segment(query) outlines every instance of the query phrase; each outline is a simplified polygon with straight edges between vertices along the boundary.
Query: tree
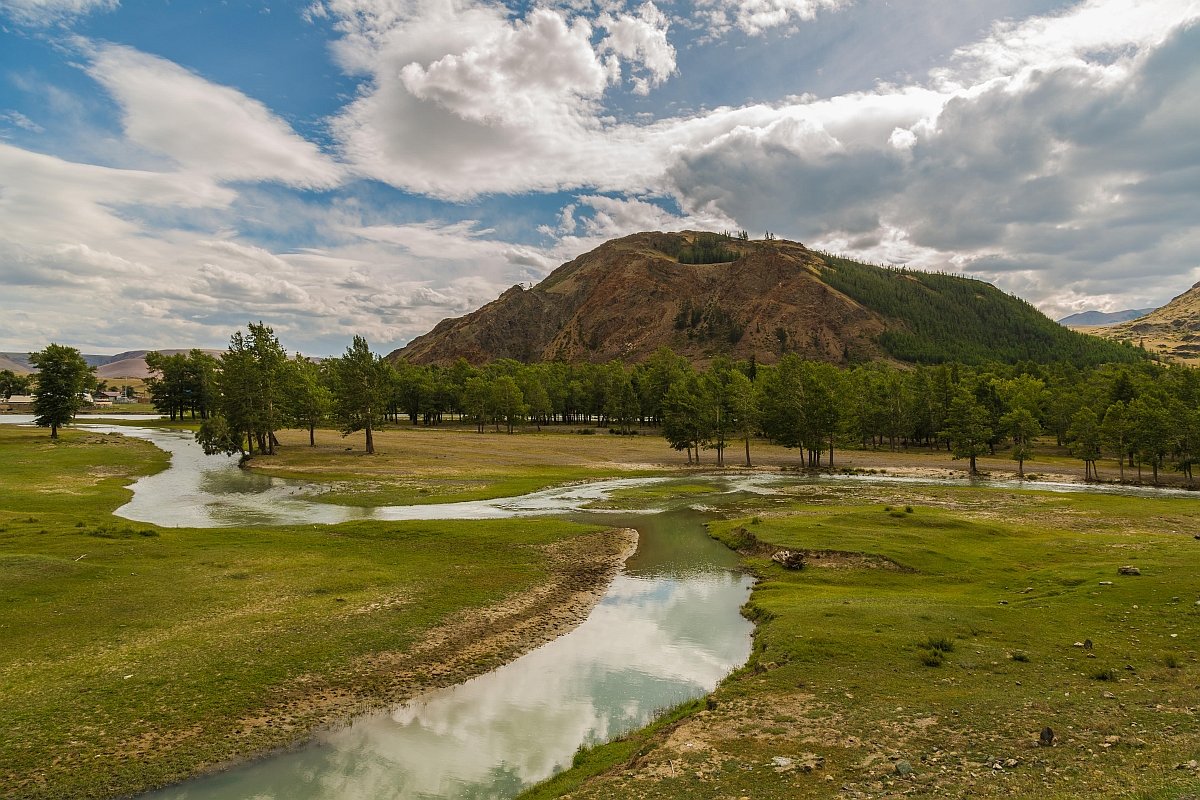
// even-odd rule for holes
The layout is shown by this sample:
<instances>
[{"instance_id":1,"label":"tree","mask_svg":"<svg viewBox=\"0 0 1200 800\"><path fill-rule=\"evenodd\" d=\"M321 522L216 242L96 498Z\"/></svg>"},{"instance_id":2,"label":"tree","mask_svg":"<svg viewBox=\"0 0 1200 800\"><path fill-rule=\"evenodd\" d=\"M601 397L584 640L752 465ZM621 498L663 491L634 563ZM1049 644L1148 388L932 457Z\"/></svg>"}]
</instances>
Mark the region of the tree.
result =
<instances>
[{"instance_id":1,"label":"tree","mask_svg":"<svg viewBox=\"0 0 1200 800\"><path fill-rule=\"evenodd\" d=\"M6 400L15 394L23 394L28 391L31 383L31 376L25 375L18 375L11 370L5 369L0 372L0 396Z\"/></svg>"},{"instance_id":2,"label":"tree","mask_svg":"<svg viewBox=\"0 0 1200 800\"><path fill-rule=\"evenodd\" d=\"M990 412L976 400L974 394L961 390L951 402L946 413L946 428L939 433L939 437L949 440L954 459L969 458L970 475L978 474L976 458L990 451L989 442L995 436L990 423Z\"/></svg>"},{"instance_id":3,"label":"tree","mask_svg":"<svg viewBox=\"0 0 1200 800\"><path fill-rule=\"evenodd\" d=\"M315 429L329 414L332 404L332 395L326 383L320 366L297 353L289 363L285 379L287 411L289 417L294 423L308 428L311 447L315 447Z\"/></svg>"},{"instance_id":4,"label":"tree","mask_svg":"<svg viewBox=\"0 0 1200 800\"><path fill-rule=\"evenodd\" d=\"M365 432L366 453L374 455L373 428L382 420L388 397L390 366L378 356L372 354L364 337L356 335L344 355L331 361L330 370L332 386L334 415L344 435L361 430Z\"/></svg>"},{"instance_id":5,"label":"tree","mask_svg":"<svg viewBox=\"0 0 1200 800\"><path fill-rule=\"evenodd\" d=\"M1034 415L1026 407L1018 407L1003 416L1001 420L1002 427L1013 439L1012 459L1018 461L1018 476L1024 479L1023 466L1024 461L1033 458L1032 444L1034 439L1041 434L1041 427Z\"/></svg>"},{"instance_id":6,"label":"tree","mask_svg":"<svg viewBox=\"0 0 1200 800\"><path fill-rule=\"evenodd\" d=\"M1126 458L1132 458L1134 435L1127 405L1124 401L1116 400L1105 412L1100 431L1103 444L1115 453L1119 465L1120 479L1124 483L1124 470Z\"/></svg>"},{"instance_id":7,"label":"tree","mask_svg":"<svg viewBox=\"0 0 1200 800\"><path fill-rule=\"evenodd\" d=\"M1101 436L1099 419L1093 409L1084 406L1072 418L1070 427L1067 432L1067 438L1071 445L1071 452L1085 462L1085 480L1100 480L1095 465L1101 454Z\"/></svg>"},{"instance_id":8,"label":"tree","mask_svg":"<svg viewBox=\"0 0 1200 800\"><path fill-rule=\"evenodd\" d=\"M525 405L523 395L515 380L506 375L498 378L492 383L491 392L494 399L494 408L496 419L505 421L508 434L513 434L515 423L525 414Z\"/></svg>"},{"instance_id":9,"label":"tree","mask_svg":"<svg viewBox=\"0 0 1200 800\"><path fill-rule=\"evenodd\" d=\"M750 440L758 428L760 415L758 394L752 382L743 372L736 370L730 373L728 383L726 388L730 418L730 430L735 432L745 440L745 467L751 467Z\"/></svg>"},{"instance_id":10,"label":"tree","mask_svg":"<svg viewBox=\"0 0 1200 800\"><path fill-rule=\"evenodd\" d=\"M51 428L51 439L58 439L58 427L70 423L83 403L82 394L96 381L93 371L76 348L50 343L44 350L30 354L30 361L38 370L33 404L36 425Z\"/></svg>"}]
</instances>

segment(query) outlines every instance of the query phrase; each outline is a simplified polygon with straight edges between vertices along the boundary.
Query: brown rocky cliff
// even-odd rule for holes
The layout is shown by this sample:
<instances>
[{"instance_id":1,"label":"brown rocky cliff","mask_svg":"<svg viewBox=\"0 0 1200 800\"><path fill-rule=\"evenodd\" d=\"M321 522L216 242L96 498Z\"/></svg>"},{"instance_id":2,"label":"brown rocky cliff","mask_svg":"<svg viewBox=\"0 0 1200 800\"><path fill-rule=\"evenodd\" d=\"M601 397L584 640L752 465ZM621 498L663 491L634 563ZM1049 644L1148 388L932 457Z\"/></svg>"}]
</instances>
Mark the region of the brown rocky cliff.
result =
<instances>
[{"instance_id":1,"label":"brown rocky cliff","mask_svg":"<svg viewBox=\"0 0 1200 800\"><path fill-rule=\"evenodd\" d=\"M686 232L675 234L645 233L614 240L558 268L533 289L511 288L491 303L464 317L446 320L393 355L417 363L449 363L461 357L475 364L506 357L523 361L556 360L604 362L615 358L640 362L665 345L698 364L721 355L773 364L785 351L836 363L880 356L875 340L885 327L883 319L821 281L816 256L800 244L780 240L747 242L727 239L722 244L740 255L736 260L712 264L681 264L672 253L695 242L700 233Z\"/></svg>"}]
</instances>

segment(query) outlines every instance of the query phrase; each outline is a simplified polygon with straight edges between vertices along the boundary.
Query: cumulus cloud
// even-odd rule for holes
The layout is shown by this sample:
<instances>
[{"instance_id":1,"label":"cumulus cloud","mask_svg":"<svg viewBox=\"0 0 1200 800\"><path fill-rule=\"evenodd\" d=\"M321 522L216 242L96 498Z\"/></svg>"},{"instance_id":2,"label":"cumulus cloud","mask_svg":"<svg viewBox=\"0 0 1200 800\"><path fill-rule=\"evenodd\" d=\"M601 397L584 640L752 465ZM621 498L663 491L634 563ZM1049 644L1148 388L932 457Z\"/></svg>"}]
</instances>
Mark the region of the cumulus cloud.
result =
<instances>
[{"instance_id":1,"label":"cumulus cloud","mask_svg":"<svg viewBox=\"0 0 1200 800\"><path fill-rule=\"evenodd\" d=\"M652 177L671 142L664 139L638 153L645 131L635 126L614 125L604 118L602 102L606 92L629 79L634 93L647 93L675 71L675 51L666 38L669 22L653 3L644 3L636 12L611 11L590 19L561 8L535 8L524 17L513 18L501 7L469 3L448 5L426 0L402 4L346 0L325 4L343 35L334 49L345 69L370 75L369 87L332 123L346 159L361 173L404 189L451 199L463 199L483 193L551 190L570 185L625 189L640 176Z\"/></svg>"},{"instance_id":2,"label":"cumulus cloud","mask_svg":"<svg viewBox=\"0 0 1200 800\"><path fill-rule=\"evenodd\" d=\"M1105 296L1123 288L1141 302L1160 302L1180 287L1179 273L1200 262L1200 233L1188 218L1195 201L1180 203L1182 183L1200 175L1200 155L1191 100L1200 87L1198 7L1193 3L1136 4L1088 2L1069 13L1000 26L983 42L958 52L962 71L940 70L923 90L882 87L870 94L810 103L799 109L779 108L776 120L736 128L700 146L679 151L666 173L681 204L702 203L726 213L748 227L789 231L816 244L882 260L901 259L917 266L973 272L1038 302L1050 312L1071 310L1077 295Z\"/></svg>"},{"instance_id":3,"label":"cumulus cloud","mask_svg":"<svg viewBox=\"0 0 1200 800\"><path fill-rule=\"evenodd\" d=\"M259 102L234 89L214 84L170 61L123 46L107 44L95 48L88 71L111 94L121 107L123 124L128 140L153 152L164 154L180 167L222 181L274 181L301 188L329 188L342 180L342 169L312 143L297 135L290 126Z\"/></svg>"}]
</instances>

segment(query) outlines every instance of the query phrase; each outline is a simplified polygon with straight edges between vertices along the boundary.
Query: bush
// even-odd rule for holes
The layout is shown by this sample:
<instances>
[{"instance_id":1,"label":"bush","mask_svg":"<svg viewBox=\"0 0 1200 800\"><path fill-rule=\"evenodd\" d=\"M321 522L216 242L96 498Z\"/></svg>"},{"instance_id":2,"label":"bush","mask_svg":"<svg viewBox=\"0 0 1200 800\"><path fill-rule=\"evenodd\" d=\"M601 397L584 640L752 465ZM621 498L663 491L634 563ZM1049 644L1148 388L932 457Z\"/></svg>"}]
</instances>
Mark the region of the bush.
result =
<instances>
[{"instance_id":1,"label":"bush","mask_svg":"<svg viewBox=\"0 0 1200 800\"><path fill-rule=\"evenodd\" d=\"M1010 656L1013 661L1025 663L1030 661L1028 654L1022 651L1013 651Z\"/></svg>"},{"instance_id":2,"label":"bush","mask_svg":"<svg viewBox=\"0 0 1200 800\"><path fill-rule=\"evenodd\" d=\"M921 663L925 666L930 667L938 667L942 666L944 659L943 653L938 650L923 650L920 656Z\"/></svg>"},{"instance_id":3,"label":"bush","mask_svg":"<svg viewBox=\"0 0 1200 800\"><path fill-rule=\"evenodd\" d=\"M922 643L919 646L929 650L938 651L942 653L946 653L953 652L955 647L953 642L945 636L940 636L936 637L930 636Z\"/></svg>"}]
</instances>

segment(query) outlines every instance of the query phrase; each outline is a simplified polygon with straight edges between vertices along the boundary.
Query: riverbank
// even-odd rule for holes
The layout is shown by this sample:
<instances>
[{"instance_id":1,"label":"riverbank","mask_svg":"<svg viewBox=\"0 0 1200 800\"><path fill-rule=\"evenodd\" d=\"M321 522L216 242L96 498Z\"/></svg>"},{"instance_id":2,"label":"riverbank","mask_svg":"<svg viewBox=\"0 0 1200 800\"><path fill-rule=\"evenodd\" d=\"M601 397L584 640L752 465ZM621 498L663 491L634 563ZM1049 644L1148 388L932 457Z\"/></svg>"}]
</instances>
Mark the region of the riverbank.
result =
<instances>
[{"instance_id":1,"label":"riverbank","mask_svg":"<svg viewBox=\"0 0 1200 800\"><path fill-rule=\"evenodd\" d=\"M111 513L129 497L129 480L165 468L166 455L144 441L69 429L54 443L43 430L1 427L0 448L6 469L0 475L0 671L6 701L0 705L0 798L95 798L124 796L303 740L318 727L483 673L567 631L585 618L632 547L632 532L547 520L365 523L279 528L172 529L121 520Z\"/></svg>"},{"instance_id":2,"label":"riverbank","mask_svg":"<svg viewBox=\"0 0 1200 800\"><path fill-rule=\"evenodd\" d=\"M972 797L1188 796L1200 782L1200 653L1200 518L1194 498L1139 498L965 487L961 486L798 486L754 515L712 523L711 533L744 552L747 565L762 577L745 611L757 624L751 661L681 719L579 756L576 768L523 796L527 798L867 798L907 796ZM784 548L808 553L804 570L786 570L768 557ZM1050 747L1038 743L1047 726L1055 733ZM1118 574L1123 566L1135 566L1140 574Z\"/></svg>"},{"instance_id":3,"label":"riverbank","mask_svg":"<svg viewBox=\"0 0 1200 800\"><path fill-rule=\"evenodd\" d=\"M713 452L703 451L703 462L690 464L683 453L672 450L656 432L632 436L616 436L602 432L586 436L563 429L528 430L513 435L450 425L434 428L399 425L375 433L376 455L365 456L360 435L343 437L335 431L317 430L317 447L308 447L308 431L285 431L278 434L283 445L274 456L257 456L246 461L247 468L262 474L307 481L323 488L314 498L327 503L356 506L440 503L514 496L566 483L611 478L675 475L718 472ZM947 451L912 448L902 451L837 449L834 472L962 482L968 478L968 462L954 459ZM1083 463L1049 442L1041 442L1037 459L1024 463L1028 480L1019 480L1015 463L1005 453L977 459L981 473L989 479L1034 488L1039 482L1084 483ZM725 473L803 471L799 451L756 440L752 447L753 468L741 466L745 454L733 445L726 452ZM1120 475L1117 465L1101 459L1098 466L1106 482L1116 483ZM1182 475L1166 471L1160 476L1163 487L1186 488ZM1127 467L1126 476L1132 484L1137 474Z\"/></svg>"}]
</instances>

